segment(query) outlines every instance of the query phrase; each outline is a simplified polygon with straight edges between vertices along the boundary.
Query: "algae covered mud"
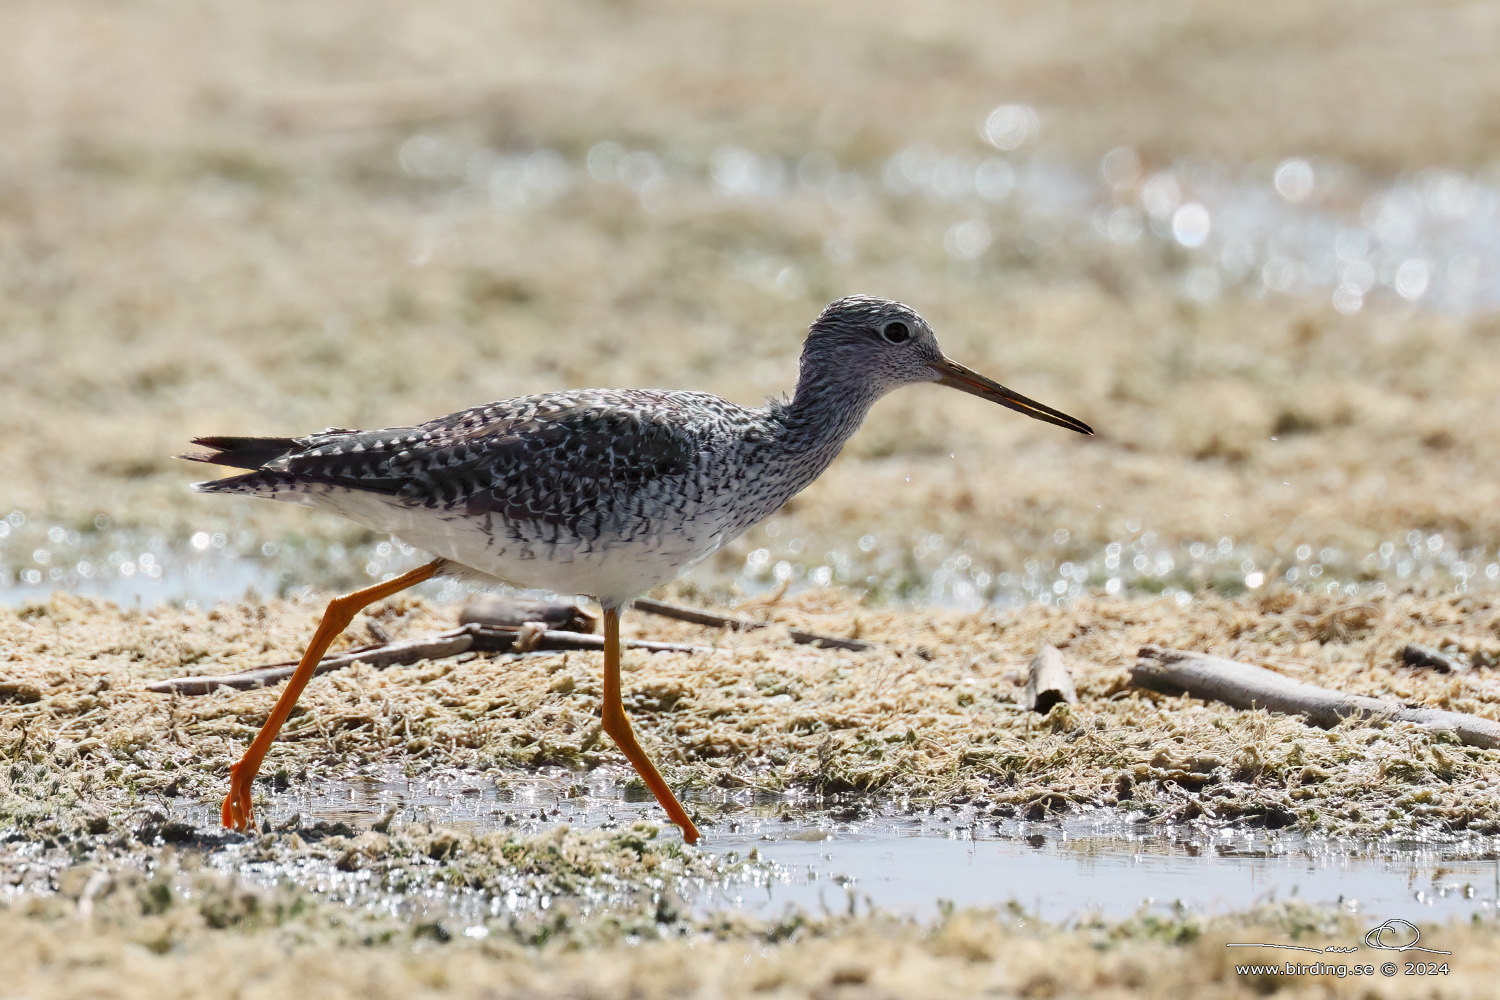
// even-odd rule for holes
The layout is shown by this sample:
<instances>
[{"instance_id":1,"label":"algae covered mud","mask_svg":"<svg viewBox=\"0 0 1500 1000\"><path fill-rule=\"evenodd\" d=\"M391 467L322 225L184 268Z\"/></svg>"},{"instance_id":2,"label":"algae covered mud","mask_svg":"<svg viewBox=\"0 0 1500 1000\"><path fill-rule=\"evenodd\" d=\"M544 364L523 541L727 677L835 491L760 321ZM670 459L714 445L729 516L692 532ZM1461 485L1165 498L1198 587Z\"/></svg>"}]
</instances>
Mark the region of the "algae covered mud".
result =
<instances>
[{"instance_id":1,"label":"algae covered mud","mask_svg":"<svg viewBox=\"0 0 1500 1000\"><path fill-rule=\"evenodd\" d=\"M815 996L1490 995L1496 978L1497 753L1442 731L1373 718L1332 725L1136 689L1129 678L1141 645L1214 653L1336 691L1497 720L1500 651L1500 383L1496 11L1481 4L1176 5L854 4L425 4L380 12L340 0L276 8L177 5L8 4L0 16L0 602L0 991L23 996ZM717 651L627 655L625 688L644 740L700 818L709 848L683 849L598 732L595 653L470 656L338 672L313 682L257 787L267 828L242 838L214 825L225 772L269 710L275 690L154 695L156 679L236 671L297 657L329 593L405 570L421 556L345 522L302 511L192 497L180 453L195 434L403 425L507 395L594 385L697 388L747 403L791 388L802 330L828 300L859 291L910 301L953 355L1096 426L1088 443L918 388L884 401L817 484L664 596L874 644L863 653L796 646L781 629L736 634L630 616L627 631ZM373 607L344 642L449 629L462 591L435 587ZM1027 664L1044 644L1064 651L1080 698L1040 716L1024 707ZM1451 670L1407 664L1411 642ZM1332 971L1269 972L1290 956Z\"/></svg>"},{"instance_id":2,"label":"algae covered mud","mask_svg":"<svg viewBox=\"0 0 1500 1000\"><path fill-rule=\"evenodd\" d=\"M128 610L78 597L3 612L8 770L0 774L8 930L23 947L8 958L41 996L85 988L90 979L47 969L130 969L144 992L187 961L259 966L260 947L291 948L300 963L357 953L362 967L391 977L391 996L445 967L441 985L461 995L498 980L555 996L577 991L570 954L626 963L600 995L696 989L710 995L858 980L897 995L932 995L907 977L920 968L963 993L1050 981L1043 956L1086 956L1091 975L1126 989L1147 964L1231 990L1258 988L1228 943L1312 949L1357 947L1370 928L1407 920L1431 947L1451 951L1453 982L1480 982L1489 968L1499 813L1490 787L1497 754L1417 726L1364 719L1318 730L1300 719L1154 695L1128 686L1128 667L1144 640L1225 651L1340 690L1490 715L1498 693L1485 666L1451 675L1404 665L1407 644L1446 645L1456 662L1487 663L1500 610L1480 598L1391 596L1358 603L1286 591L1249 598L1082 599L1063 609L1036 605L976 614L862 607L840 593L810 593L751 608L760 617L860 634L873 648L860 652L792 646L778 629L719 634L688 624L650 621L651 637L716 646L715 651L627 655L627 706L706 836L705 848L684 848L597 729L597 669L589 652L468 656L376 670L358 665L317 680L273 751L258 791L262 830L247 837L217 828L225 772L272 704L274 688L183 697L146 691L156 678L229 672L294 656L318 620L318 601L226 603L207 611ZM1041 716L1024 708L1025 661L1043 642L1062 645L1074 666L1079 700ZM376 606L368 622L396 640L447 626L452 607L399 598ZM724 949L751 956L748 980L723 981ZM329 983L336 996L367 988L358 975ZM45 928L90 928L48 944ZM860 955L879 940L891 958Z\"/></svg>"}]
</instances>

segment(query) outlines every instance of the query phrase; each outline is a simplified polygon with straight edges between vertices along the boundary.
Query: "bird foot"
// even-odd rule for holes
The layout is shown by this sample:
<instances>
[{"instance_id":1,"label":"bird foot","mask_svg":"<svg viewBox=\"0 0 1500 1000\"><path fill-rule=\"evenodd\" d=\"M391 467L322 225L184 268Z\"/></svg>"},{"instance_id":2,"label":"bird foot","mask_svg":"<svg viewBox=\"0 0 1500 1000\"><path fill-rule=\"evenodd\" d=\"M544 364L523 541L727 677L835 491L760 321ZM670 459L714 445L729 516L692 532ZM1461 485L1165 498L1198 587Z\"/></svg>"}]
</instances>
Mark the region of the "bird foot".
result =
<instances>
[{"instance_id":1,"label":"bird foot","mask_svg":"<svg viewBox=\"0 0 1500 1000\"><path fill-rule=\"evenodd\" d=\"M701 838L699 831L689 818L685 823L679 822L679 825L682 831L684 842L690 846L696 845Z\"/></svg>"},{"instance_id":2,"label":"bird foot","mask_svg":"<svg viewBox=\"0 0 1500 1000\"><path fill-rule=\"evenodd\" d=\"M223 826L243 832L249 829L254 823L254 814L252 796L252 785L257 769L247 768L246 761L242 760L231 768L230 779L230 791L223 802L221 820Z\"/></svg>"}]
</instances>

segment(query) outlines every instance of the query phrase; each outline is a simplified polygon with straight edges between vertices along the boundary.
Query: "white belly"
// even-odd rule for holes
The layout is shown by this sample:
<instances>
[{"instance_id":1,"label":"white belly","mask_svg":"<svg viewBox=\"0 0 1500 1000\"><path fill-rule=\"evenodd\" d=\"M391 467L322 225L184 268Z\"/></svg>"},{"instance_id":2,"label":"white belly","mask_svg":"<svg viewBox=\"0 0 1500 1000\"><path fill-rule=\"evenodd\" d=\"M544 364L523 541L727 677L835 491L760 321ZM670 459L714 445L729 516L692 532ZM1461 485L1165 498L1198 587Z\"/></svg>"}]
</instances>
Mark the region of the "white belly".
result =
<instances>
[{"instance_id":1,"label":"white belly","mask_svg":"<svg viewBox=\"0 0 1500 1000\"><path fill-rule=\"evenodd\" d=\"M278 494L279 499L331 511L378 531L390 532L409 544L491 579L519 587L540 589L566 595L587 595L607 604L619 606L680 575L729 541L718 518L708 511L694 520L694 529L641 534L629 539L604 535L590 543L540 524L519 538L458 513L398 505L376 495L333 489Z\"/></svg>"}]
</instances>

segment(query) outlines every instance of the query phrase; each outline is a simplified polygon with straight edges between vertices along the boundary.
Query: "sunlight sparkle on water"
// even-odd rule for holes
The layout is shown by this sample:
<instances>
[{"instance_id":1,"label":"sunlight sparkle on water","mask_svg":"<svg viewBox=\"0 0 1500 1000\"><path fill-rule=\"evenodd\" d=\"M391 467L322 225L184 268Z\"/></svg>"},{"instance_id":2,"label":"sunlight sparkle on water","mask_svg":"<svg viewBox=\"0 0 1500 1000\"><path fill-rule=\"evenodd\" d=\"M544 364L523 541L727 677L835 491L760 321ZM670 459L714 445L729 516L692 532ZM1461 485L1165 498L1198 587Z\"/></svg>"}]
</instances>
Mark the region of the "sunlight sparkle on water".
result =
<instances>
[{"instance_id":1,"label":"sunlight sparkle on water","mask_svg":"<svg viewBox=\"0 0 1500 1000\"><path fill-rule=\"evenodd\" d=\"M812 148L788 156L729 143L696 157L674 149L636 149L603 137L576 159L552 149L492 149L429 130L413 134L399 148L397 163L413 183L451 187L458 211L466 198L498 215L538 210L593 185L626 191L649 214L676 200L713 196L728 202L819 199L837 211L896 212L900 201L920 198L948 218L923 237L952 260L982 264L998 254L1099 241L1146 256L1156 266L1166 246L1187 251L1175 264L1181 297L1204 304L1234 292L1320 298L1336 314L1353 316L1379 298L1460 312L1500 307L1500 188L1456 170L1431 169L1380 184L1364 180L1354 168L1296 157L1240 168L1199 161L1146 163L1127 145L1110 150L1093 167L1063 160L1041 143L1042 118L1031 105L1006 102L978 115L978 139L956 135L947 145L916 141L875 164L844 164L827 150ZM767 258L764 266L734 265L741 279L786 298L803 299L812 289L803 262L747 247L742 254ZM855 265L860 257L849 234L832 231L823 245L828 262ZM429 260L440 244L433 231L414 234L413 262Z\"/></svg>"},{"instance_id":2,"label":"sunlight sparkle on water","mask_svg":"<svg viewBox=\"0 0 1500 1000\"><path fill-rule=\"evenodd\" d=\"M1062 524L1035 538L1024 533L984 545L921 528L900 534L801 534L788 531L785 519L775 518L750 533L751 545L725 551L692 574L699 584L756 593L785 583L797 588L835 585L868 591L876 598L971 609L1024 601L1064 604L1086 593L1191 595L1211 590L1229 594L1276 585L1355 597L1411 586L1454 593L1500 587L1500 551L1484 546L1461 548L1443 534L1417 531L1352 550L1308 540L1281 539L1265 550L1231 537L1168 539L1138 518L1118 521L1114 538L1099 539ZM55 589L151 604L190 600L205 603L241 597L249 587L267 595L298 589L348 590L371 580L388 579L422 562L422 552L388 538L352 547L316 539L266 541L243 529L198 530L176 541L148 531L122 530L101 514L90 531L49 524L17 510L0 522L0 600L12 604L43 599ZM424 593L440 599L461 598L474 586L449 580L430 585Z\"/></svg>"}]
</instances>

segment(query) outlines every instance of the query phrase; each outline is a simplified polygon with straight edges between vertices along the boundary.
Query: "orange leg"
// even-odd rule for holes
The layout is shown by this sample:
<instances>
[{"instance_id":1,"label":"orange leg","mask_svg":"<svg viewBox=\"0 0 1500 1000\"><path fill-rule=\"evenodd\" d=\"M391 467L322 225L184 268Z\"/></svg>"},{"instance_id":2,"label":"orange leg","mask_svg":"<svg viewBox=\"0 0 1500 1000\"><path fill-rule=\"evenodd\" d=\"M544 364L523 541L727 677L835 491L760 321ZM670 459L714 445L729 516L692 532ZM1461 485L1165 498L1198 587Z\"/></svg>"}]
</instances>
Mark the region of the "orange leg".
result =
<instances>
[{"instance_id":1,"label":"orange leg","mask_svg":"<svg viewBox=\"0 0 1500 1000\"><path fill-rule=\"evenodd\" d=\"M604 633L604 684L602 704L602 727L622 751L672 820L682 829L685 842L692 846L701 838L696 827L636 740L621 701L619 619L618 609L605 607L603 611Z\"/></svg>"},{"instance_id":2,"label":"orange leg","mask_svg":"<svg viewBox=\"0 0 1500 1000\"><path fill-rule=\"evenodd\" d=\"M289 715L331 642L345 629L359 611L371 604L433 577L442 567L444 560L438 559L398 577L332 600L329 604L321 622L275 707L241 760L231 768L231 789L222 806L222 825L244 831L253 824L252 783L271 744Z\"/></svg>"}]
</instances>

